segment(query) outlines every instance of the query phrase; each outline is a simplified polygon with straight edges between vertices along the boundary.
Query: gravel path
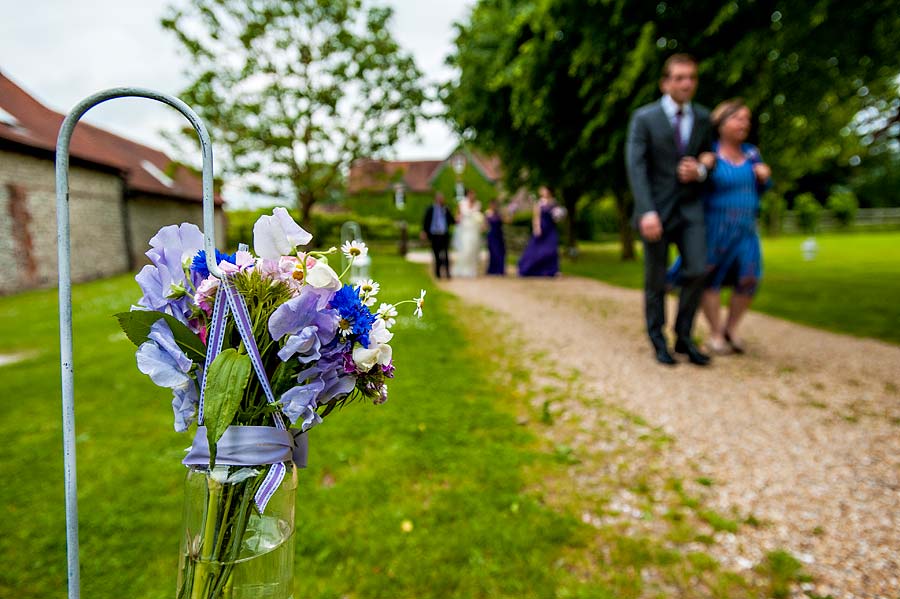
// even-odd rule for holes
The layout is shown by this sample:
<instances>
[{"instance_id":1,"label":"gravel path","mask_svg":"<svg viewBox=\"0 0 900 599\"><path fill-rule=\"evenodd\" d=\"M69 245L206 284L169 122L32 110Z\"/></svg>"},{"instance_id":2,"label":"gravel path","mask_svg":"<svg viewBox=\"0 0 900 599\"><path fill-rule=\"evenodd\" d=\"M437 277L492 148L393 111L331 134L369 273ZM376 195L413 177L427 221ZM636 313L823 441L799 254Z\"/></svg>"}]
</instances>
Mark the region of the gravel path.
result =
<instances>
[{"instance_id":1,"label":"gravel path","mask_svg":"<svg viewBox=\"0 0 900 599\"><path fill-rule=\"evenodd\" d=\"M690 468L714 480L713 501L718 510L736 509L765 523L762 527L743 527L730 562L750 566L772 550L785 548L804 562L816 581L815 593L839 598L862 597L897 599L900 590L900 348L885 343L829 333L751 312L744 323L748 355L717 357L711 367L702 369L683 362L674 368L659 367L653 359L643 330L641 293L575 277L529 280L512 278L454 279L441 285L465 301L498 311L512 321L531 352L543 351L563 369L577 368L586 387L606 400L639 415L675 438L668 461L673 469ZM700 334L706 333L698 317Z\"/></svg>"}]
</instances>

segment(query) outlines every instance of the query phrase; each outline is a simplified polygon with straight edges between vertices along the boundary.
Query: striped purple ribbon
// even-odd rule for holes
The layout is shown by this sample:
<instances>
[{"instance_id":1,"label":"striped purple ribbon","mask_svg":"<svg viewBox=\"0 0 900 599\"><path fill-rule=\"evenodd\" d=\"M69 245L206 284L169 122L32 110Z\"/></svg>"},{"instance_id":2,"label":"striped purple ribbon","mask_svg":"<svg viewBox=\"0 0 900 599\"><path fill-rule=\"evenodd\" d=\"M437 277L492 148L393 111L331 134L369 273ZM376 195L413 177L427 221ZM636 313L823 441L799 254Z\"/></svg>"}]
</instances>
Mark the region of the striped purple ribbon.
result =
<instances>
[{"instance_id":1,"label":"striped purple ribbon","mask_svg":"<svg viewBox=\"0 0 900 599\"><path fill-rule=\"evenodd\" d=\"M269 403L276 403L253 333L249 312L243 299L230 279L226 278L221 281L216 297L208 337L206 365L201 386L198 414L199 424L203 425L204 396L208 368L219 354L223 345L226 319L231 314L258 378ZM283 463L279 462L272 465L267 475L253 499L262 514L267 504L285 477L287 469ZM288 430L281 415L277 410L273 415L276 430Z\"/></svg>"},{"instance_id":2,"label":"striped purple ribbon","mask_svg":"<svg viewBox=\"0 0 900 599\"><path fill-rule=\"evenodd\" d=\"M204 421L204 405L206 381L206 375L209 367L221 351L224 339L225 319L228 314L228 303L224 300L224 292L220 284L216 297L212 317L212 321L208 330L207 347L207 354L201 382L198 412L198 425L203 425Z\"/></svg>"},{"instance_id":3,"label":"striped purple ribbon","mask_svg":"<svg viewBox=\"0 0 900 599\"><path fill-rule=\"evenodd\" d=\"M244 301L231 280L226 278L222 283L238 330L244 343L261 385L269 403L277 403L273 393L264 368L253 333L248 310ZM254 500L261 514L286 475L286 467L282 462L273 465L256 494ZM273 415L276 427L280 430L287 430L280 413L276 411Z\"/></svg>"}]
</instances>

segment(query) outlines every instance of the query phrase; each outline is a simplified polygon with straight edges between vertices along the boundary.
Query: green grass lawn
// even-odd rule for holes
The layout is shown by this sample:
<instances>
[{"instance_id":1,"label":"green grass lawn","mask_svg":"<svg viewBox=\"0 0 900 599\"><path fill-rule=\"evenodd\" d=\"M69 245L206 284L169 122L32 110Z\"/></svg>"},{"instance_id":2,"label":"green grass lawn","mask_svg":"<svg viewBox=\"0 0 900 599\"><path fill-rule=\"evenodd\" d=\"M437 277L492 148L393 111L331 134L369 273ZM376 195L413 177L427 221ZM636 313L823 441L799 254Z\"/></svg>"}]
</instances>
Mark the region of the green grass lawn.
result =
<instances>
[{"instance_id":1,"label":"green grass lawn","mask_svg":"<svg viewBox=\"0 0 900 599\"><path fill-rule=\"evenodd\" d=\"M555 587L554 556L570 543L578 522L554 512L523 492L522 468L534 460L530 439L496 395L475 354L469 351L448 304L452 299L432 288L424 268L381 257L375 274L383 284L381 300L412 298L421 286L428 289L427 316L420 321L408 315L399 317L394 342L397 373L389 402L382 406L356 404L330 416L311 435L310 468L301 472L298 494L296 571L297 597L400 597L553 596ZM191 439L173 432L169 392L156 387L135 369L133 346L119 334L112 313L126 309L140 294L130 275L76 286L74 293L77 445L83 596L102 598L170 596L174 592L184 470L179 461ZM56 299L55 289L0 298L0 353L37 352L30 360L0 368L3 383L0 458L2 522L0 532L0 597L43 598L65 597L66 576ZM402 531L404 520L412 523L412 531Z\"/></svg>"},{"instance_id":2,"label":"green grass lawn","mask_svg":"<svg viewBox=\"0 0 900 599\"><path fill-rule=\"evenodd\" d=\"M381 282L384 302L414 296L421 287L428 290L425 319L415 320L408 305L395 326L394 351L397 373L387 405L348 405L311 432L309 468L301 472L297 503L295 597L409 598L536 597L631 599L650 596L646 573L665 580L667 587L690 593L702 581L703 597L757 598L777 580L767 572L758 580L733 574L696 548L695 538L712 545L718 527L706 524L714 514L697 499L686 500L679 481L665 482L677 491L661 536L609 524L598 529L581 521L584 509L601 513L616 489L634 487L649 497L663 494L623 476L612 477L598 493L608 499L576 497L567 481L574 463L593 471L605 467L535 434L554 420L535 400L542 392L529 378L544 360L520 353L488 313L474 311L433 287L424 267L379 254L372 274ZM82 581L82 596L101 599L155 598L174 595L185 468L179 462L191 438L173 432L169 391L156 387L135 369L134 348L119 332L112 314L128 308L140 293L129 275L74 287L76 411ZM0 456L0 597L62 599L66 594L65 527L58 355L56 290L45 290L0 299L0 354L28 352L30 359L0 368L3 383ZM572 380L549 387L550 392L572 397ZM597 424L598 436L620 431L621 424ZM643 451L657 452L672 440L657 445L650 436ZM628 458L643 482L642 456ZM642 523L658 511L648 507Z\"/></svg>"},{"instance_id":3,"label":"green grass lawn","mask_svg":"<svg viewBox=\"0 0 900 599\"><path fill-rule=\"evenodd\" d=\"M895 343L900 343L900 272L900 232L818 235L819 253L813 261L803 261L800 246L805 238L796 236L763 239L763 278L753 309L790 320L843 333L876 338ZM564 260L563 272L604 280L613 284L635 288L642 287L642 261L624 262L619 260L618 243L591 244L584 243L577 261Z\"/></svg>"}]
</instances>

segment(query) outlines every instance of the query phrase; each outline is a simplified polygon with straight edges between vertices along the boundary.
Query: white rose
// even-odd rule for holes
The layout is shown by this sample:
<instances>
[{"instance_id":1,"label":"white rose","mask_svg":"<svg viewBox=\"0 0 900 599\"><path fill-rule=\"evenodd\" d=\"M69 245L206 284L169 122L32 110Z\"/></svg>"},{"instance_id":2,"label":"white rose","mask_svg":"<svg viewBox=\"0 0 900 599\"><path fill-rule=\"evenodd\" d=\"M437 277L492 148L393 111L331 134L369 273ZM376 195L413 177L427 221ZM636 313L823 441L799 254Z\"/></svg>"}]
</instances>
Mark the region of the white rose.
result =
<instances>
[{"instance_id":1,"label":"white rose","mask_svg":"<svg viewBox=\"0 0 900 599\"><path fill-rule=\"evenodd\" d=\"M388 343L393 338L393 333L388 330L384 320L378 319L373 324L369 336L369 348Z\"/></svg>"},{"instance_id":2,"label":"white rose","mask_svg":"<svg viewBox=\"0 0 900 599\"><path fill-rule=\"evenodd\" d=\"M313 287L336 291L341 289L342 283L336 272L332 268L322 261L317 261L314 265L308 268L306 275L306 282Z\"/></svg>"},{"instance_id":3,"label":"white rose","mask_svg":"<svg viewBox=\"0 0 900 599\"><path fill-rule=\"evenodd\" d=\"M372 369L376 364L385 365L390 364L392 357L392 348L386 344L381 344L369 349L360 347L354 348L352 356L354 362L361 372L366 372Z\"/></svg>"},{"instance_id":4,"label":"white rose","mask_svg":"<svg viewBox=\"0 0 900 599\"><path fill-rule=\"evenodd\" d=\"M353 351L352 355L354 363L355 363L360 371L366 372L372 369L378 361L380 351L378 347L372 349L368 349L360 347L356 347Z\"/></svg>"},{"instance_id":5,"label":"white rose","mask_svg":"<svg viewBox=\"0 0 900 599\"><path fill-rule=\"evenodd\" d=\"M378 347L379 354L378 357L378 364L386 366L391 363L392 355L392 348L387 344L383 344Z\"/></svg>"}]
</instances>

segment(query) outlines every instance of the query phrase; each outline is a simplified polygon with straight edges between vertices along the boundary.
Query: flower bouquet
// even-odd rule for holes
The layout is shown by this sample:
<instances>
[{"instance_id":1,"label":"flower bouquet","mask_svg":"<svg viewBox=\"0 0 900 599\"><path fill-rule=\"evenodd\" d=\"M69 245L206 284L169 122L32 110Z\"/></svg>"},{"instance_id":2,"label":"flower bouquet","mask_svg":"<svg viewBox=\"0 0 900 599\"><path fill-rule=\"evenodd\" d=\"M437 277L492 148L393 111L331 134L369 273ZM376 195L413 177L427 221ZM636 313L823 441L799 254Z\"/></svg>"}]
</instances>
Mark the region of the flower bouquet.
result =
<instances>
[{"instance_id":1,"label":"flower bouquet","mask_svg":"<svg viewBox=\"0 0 900 599\"><path fill-rule=\"evenodd\" d=\"M203 234L191 223L163 227L150 241L149 263L135 278L144 294L131 311L116 315L127 336L137 345L137 365L155 384L171 389L176 432L186 431L197 421L195 436L183 463L189 467L177 593L179 599L291 598L296 467L305 467L308 430L339 407L361 399L383 404L388 398L387 380L395 376L390 343L399 304L414 303L416 316L421 317L425 290L418 298L376 306L379 284L367 279L353 286L341 282L350 266L340 276L329 266L328 257L340 251L336 247L325 251L299 250L313 239L281 208L260 217L253 228L254 253L243 243L234 254L215 253L220 277L209 272ZM350 263L368 255L366 245L352 240L340 248Z\"/></svg>"}]
</instances>

